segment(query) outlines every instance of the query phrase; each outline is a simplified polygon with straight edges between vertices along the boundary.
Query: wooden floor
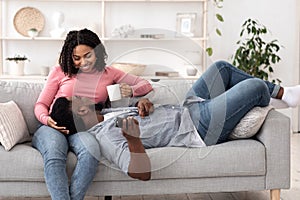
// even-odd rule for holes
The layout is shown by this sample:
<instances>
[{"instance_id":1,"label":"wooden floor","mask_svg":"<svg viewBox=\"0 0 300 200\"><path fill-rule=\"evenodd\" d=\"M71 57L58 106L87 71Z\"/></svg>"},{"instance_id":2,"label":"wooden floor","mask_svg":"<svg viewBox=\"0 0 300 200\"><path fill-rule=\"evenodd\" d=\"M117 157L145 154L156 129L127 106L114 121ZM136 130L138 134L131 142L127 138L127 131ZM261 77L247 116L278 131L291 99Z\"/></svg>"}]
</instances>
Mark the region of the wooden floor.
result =
<instances>
[{"instance_id":1,"label":"wooden floor","mask_svg":"<svg viewBox=\"0 0 300 200\"><path fill-rule=\"evenodd\" d=\"M127 196L114 196L112 200L269 200L270 198L269 191L250 191L248 192L244 192L222 193L205 193L191 194L169 195L161 195ZM291 188L288 190L281 190L281 200L300 200L300 134L292 134L292 146L291 150L292 156L292 164L291 162L292 168L291 173L292 179ZM52 200L49 198L1 198L0 196L0 200ZM86 197L85 200L104 200L104 197Z\"/></svg>"}]
</instances>

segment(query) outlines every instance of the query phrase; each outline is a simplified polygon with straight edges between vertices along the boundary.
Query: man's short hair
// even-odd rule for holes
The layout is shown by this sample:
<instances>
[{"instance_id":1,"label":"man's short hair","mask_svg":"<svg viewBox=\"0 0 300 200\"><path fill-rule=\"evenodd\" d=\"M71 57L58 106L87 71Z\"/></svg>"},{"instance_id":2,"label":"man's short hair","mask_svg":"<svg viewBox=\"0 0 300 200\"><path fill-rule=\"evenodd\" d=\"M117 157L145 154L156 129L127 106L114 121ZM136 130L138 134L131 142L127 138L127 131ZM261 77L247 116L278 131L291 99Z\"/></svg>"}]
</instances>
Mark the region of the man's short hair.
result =
<instances>
[{"instance_id":1,"label":"man's short hair","mask_svg":"<svg viewBox=\"0 0 300 200\"><path fill-rule=\"evenodd\" d=\"M67 98L63 97L59 97L55 102L52 108L52 110L50 114L50 116L53 120L57 122L57 126L61 126L66 127L67 130L69 130L69 134L73 134L81 131L84 130L84 125L83 121L72 112L71 105L72 103Z\"/></svg>"},{"instance_id":2,"label":"man's short hair","mask_svg":"<svg viewBox=\"0 0 300 200\"><path fill-rule=\"evenodd\" d=\"M76 110L79 108L74 108L74 106L81 106L87 104L92 110L101 111L103 107L104 106L100 103L94 104L89 103L92 101L89 101L85 98L75 97L76 99L76 105L72 106L72 101L69 100L65 97L61 97L57 98L53 106L51 111L50 116L53 120L57 122L57 126L61 126L66 127L67 130L69 130L69 135L72 134L86 130L85 124L79 115L77 115Z\"/></svg>"}]
</instances>

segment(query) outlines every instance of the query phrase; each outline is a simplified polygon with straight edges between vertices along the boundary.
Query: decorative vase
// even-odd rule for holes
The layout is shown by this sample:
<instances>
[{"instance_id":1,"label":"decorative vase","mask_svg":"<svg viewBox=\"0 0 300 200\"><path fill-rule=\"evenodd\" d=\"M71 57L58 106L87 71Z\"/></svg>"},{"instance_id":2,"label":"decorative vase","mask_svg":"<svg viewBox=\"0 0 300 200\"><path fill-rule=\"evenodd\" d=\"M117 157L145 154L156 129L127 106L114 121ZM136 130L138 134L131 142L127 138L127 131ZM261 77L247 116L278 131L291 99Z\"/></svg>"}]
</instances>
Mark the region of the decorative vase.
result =
<instances>
[{"instance_id":1,"label":"decorative vase","mask_svg":"<svg viewBox=\"0 0 300 200\"><path fill-rule=\"evenodd\" d=\"M44 76L48 76L50 68L49 66L42 66L40 72L41 75Z\"/></svg>"},{"instance_id":2,"label":"decorative vase","mask_svg":"<svg viewBox=\"0 0 300 200\"><path fill-rule=\"evenodd\" d=\"M32 28L27 31L28 35L31 39L33 39L38 36L39 33L37 29L33 28Z\"/></svg>"},{"instance_id":3,"label":"decorative vase","mask_svg":"<svg viewBox=\"0 0 300 200\"><path fill-rule=\"evenodd\" d=\"M198 69L194 67L196 66L191 65L187 65L186 72L188 76L195 76L196 75L198 70L196 70Z\"/></svg>"},{"instance_id":4,"label":"decorative vase","mask_svg":"<svg viewBox=\"0 0 300 200\"><path fill-rule=\"evenodd\" d=\"M9 74L12 75L23 76L24 74L24 67L25 63L24 61L20 61L14 62L16 61L13 61L9 62Z\"/></svg>"}]
</instances>

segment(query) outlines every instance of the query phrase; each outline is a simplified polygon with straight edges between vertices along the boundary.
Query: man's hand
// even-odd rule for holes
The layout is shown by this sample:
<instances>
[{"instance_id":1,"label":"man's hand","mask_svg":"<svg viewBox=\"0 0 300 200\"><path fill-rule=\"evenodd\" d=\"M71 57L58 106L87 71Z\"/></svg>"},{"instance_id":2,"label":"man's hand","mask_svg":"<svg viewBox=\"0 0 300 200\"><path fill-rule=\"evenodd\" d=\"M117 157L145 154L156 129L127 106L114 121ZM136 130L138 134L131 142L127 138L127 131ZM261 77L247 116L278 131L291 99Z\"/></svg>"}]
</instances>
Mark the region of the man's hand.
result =
<instances>
[{"instance_id":1,"label":"man's hand","mask_svg":"<svg viewBox=\"0 0 300 200\"><path fill-rule=\"evenodd\" d=\"M132 117L128 117L124 119L123 120L122 127L122 132L124 136L127 140L127 141L140 140L140 131L138 121L136 120Z\"/></svg>"},{"instance_id":2,"label":"man's hand","mask_svg":"<svg viewBox=\"0 0 300 200\"><path fill-rule=\"evenodd\" d=\"M147 98L141 98L137 103L138 110L139 114L142 118L146 116L147 116L154 111L153 103Z\"/></svg>"},{"instance_id":3,"label":"man's hand","mask_svg":"<svg viewBox=\"0 0 300 200\"><path fill-rule=\"evenodd\" d=\"M128 175L133 178L145 181L149 180L151 177L151 167L150 160L147 154L140 138L140 131L138 121L136 120L132 117L128 117L125 119L123 119L122 132L124 136L127 140L130 153L130 162L128 168Z\"/></svg>"}]
</instances>

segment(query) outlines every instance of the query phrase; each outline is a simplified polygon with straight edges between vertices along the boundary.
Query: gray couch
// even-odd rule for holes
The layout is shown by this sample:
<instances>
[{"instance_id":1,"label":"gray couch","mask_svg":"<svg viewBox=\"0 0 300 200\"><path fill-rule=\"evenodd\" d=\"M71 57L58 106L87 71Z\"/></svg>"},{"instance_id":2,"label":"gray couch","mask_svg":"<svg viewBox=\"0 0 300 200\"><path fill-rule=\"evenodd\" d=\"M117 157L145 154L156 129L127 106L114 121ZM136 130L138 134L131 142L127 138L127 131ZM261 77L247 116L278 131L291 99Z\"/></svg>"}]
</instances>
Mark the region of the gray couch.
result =
<instances>
[{"instance_id":1,"label":"gray couch","mask_svg":"<svg viewBox=\"0 0 300 200\"><path fill-rule=\"evenodd\" d=\"M252 139L235 140L218 145L202 148L195 148L191 149L170 147L166 148L149 149L148 152L151 160L153 171L151 180L146 182L132 179L125 175L108 162L101 163L96 176L86 195L94 196L134 195L151 194L165 194L215 192L266 190L271 190L272 200L279 200L280 189L288 189L290 185L290 123L289 118L275 110L271 110L258 134ZM8 152L0 145L0 197L42 197L49 196L45 183L43 169L43 161L39 152L31 147L30 141L22 144L18 144ZM22 111L31 134L35 131L38 123L33 114L33 106L43 86L43 83L33 83L6 81L0 81L0 102L14 100ZM155 101L167 102L171 99L179 101L186 89L184 84L177 84L171 92L166 94L163 86L156 87L155 91L151 98ZM68 165L67 170L69 174L73 170L77 160L71 152L68 158ZM179 94L174 94L175 90Z\"/></svg>"}]
</instances>

